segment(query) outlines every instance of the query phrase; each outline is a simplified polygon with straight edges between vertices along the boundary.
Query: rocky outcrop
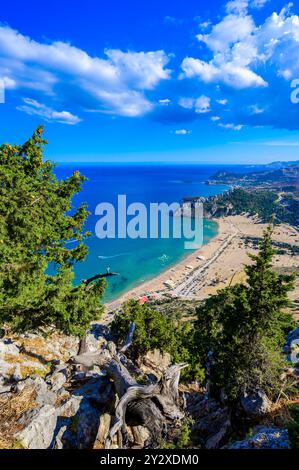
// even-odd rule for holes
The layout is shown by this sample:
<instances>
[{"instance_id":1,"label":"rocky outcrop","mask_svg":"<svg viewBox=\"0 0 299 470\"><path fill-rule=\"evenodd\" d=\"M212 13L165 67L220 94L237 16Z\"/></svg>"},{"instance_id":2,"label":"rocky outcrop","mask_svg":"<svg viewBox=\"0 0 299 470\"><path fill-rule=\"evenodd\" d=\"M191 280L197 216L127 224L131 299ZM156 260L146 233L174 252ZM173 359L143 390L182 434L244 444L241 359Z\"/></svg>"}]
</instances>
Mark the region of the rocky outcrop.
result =
<instances>
[{"instance_id":1,"label":"rocky outcrop","mask_svg":"<svg viewBox=\"0 0 299 470\"><path fill-rule=\"evenodd\" d=\"M257 426L253 430L252 436L248 438L241 441L237 441L226 447L232 449L289 449L290 447L288 435L288 431L286 429L282 429L274 427Z\"/></svg>"},{"instance_id":2,"label":"rocky outcrop","mask_svg":"<svg viewBox=\"0 0 299 470\"><path fill-rule=\"evenodd\" d=\"M248 416L253 417L258 417L262 416L270 411L270 407L271 403L266 395L263 391L259 391L254 394L248 395L241 398L241 405L244 411Z\"/></svg>"},{"instance_id":3,"label":"rocky outcrop","mask_svg":"<svg viewBox=\"0 0 299 470\"><path fill-rule=\"evenodd\" d=\"M50 405L44 405L39 408L31 411L23 415L19 422L24 428L14 436L19 442L23 448L30 449L48 449L52 441L52 437L56 426L57 418L55 407Z\"/></svg>"},{"instance_id":4,"label":"rocky outcrop","mask_svg":"<svg viewBox=\"0 0 299 470\"><path fill-rule=\"evenodd\" d=\"M287 335L286 339L286 343L284 349L285 355L286 353L288 359L295 367L299 369L299 327L298 327Z\"/></svg>"}]
</instances>

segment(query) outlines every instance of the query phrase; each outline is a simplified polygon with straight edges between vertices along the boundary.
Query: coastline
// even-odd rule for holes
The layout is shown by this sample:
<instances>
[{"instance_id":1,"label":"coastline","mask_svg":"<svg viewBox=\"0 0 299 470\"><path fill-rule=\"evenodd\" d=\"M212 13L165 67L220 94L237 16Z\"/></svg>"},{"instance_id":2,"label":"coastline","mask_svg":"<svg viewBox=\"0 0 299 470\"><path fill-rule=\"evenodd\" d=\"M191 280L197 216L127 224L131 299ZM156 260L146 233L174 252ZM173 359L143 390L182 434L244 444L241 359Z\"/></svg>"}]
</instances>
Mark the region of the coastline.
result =
<instances>
[{"instance_id":1,"label":"coastline","mask_svg":"<svg viewBox=\"0 0 299 470\"><path fill-rule=\"evenodd\" d=\"M177 283L193 271L185 267L192 265L196 269L203 265L203 261L196 258L199 256L206 257L210 255L211 252L215 250L215 244L218 244L226 234L226 223L221 219L210 219L217 224L217 231L216 235L200 248L184 256L177 262L164 270L156 276L128 290L115 299L104 304L107 312L117 309L122 303L131 298L138 298L146 294L152 295L156 293L160 294L169 291L164 284L165 281L171 280Z\"/></svg>"},{"instance_id":2,"label":"coastline","mask_svg":"<svg viewBox=\"0 0 299 470\"><path fill-rule=\"evenodd\" d=\"M127 291L114 300L105 304L106 315L104 321L109 322L112 318L112 312L120 307L122 303L131 298L137 299L145 295L156 295L161 296L168 294L176 297L201 300L217 292L218 289L226 286L230 283L238 282L244 278L243 267L251 262L247 252L254 252L257 248L245 242L244 237L261 237L268 224L259 223L257 219L244 215L238 215L212 219L218 226L217 235L199 249L185 256L178 262L155 277ZM299 233L290 225L283 224L275 227L272 239L277 242L287 243L299 246ZM278 268L290 267L295 269L299 269L298 257L287 254L276 256L273 264ZM172 287L165 286L166 281L171 281Z\"/></svg>"}]
</instances>

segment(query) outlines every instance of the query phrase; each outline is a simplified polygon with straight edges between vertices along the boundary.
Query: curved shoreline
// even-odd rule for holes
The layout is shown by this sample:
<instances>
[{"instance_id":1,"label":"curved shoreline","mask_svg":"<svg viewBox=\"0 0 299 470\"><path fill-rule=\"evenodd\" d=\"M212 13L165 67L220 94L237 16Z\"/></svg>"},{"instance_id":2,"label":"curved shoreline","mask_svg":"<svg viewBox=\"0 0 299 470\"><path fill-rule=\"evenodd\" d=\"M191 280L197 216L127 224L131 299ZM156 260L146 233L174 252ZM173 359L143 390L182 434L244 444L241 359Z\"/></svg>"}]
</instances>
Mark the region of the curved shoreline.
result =
<instances>
[{"instance_id":1,"label":"curved shoreline","mask_svg":"<svg viewBox=\"0 0 299 470\"><path fill-rule=\"evenodd\" d=\"M131 298L139 298L144 295L153 294L163 295L167 293L180 298L202 300L208 296L217 292L221 288L244 279L244 265L251 263L248 252L254 253L257 248L252 245L247 245L244 240L248 237L261 238L265 229L267 228L267 224L260 223L257 219L244 215L235 215L217 219L218 231L217 235L199 249L186 256L178 262L155 277L124 293L115 300L105 304L107 314L104 318L104 323L108 323L113 319L112 311L120 307L123 302ZM299 235L296 228L286 224L282 224L274 227L273 240L279 242L299 246ZM274 258L273 265L277 269L286 267L299 269L298 258L287 253L278 255ZM293 295L298 295L299 290L299 277L298 284ZM165 281L172 281L171 287L165 286ZM198 259L199 255L205 259Z\"/></svg>"},{"instance_id":2,"label":"curved shoreline","mask_svg":"<svg viewBox=\"0 0 299 470\"><path fill-rule=\"evenodd\" d=\"M131 298L138 298L144 295L162 294L172 290L167 288L164 283L169 280L173 281L176 285L183 281L191 273L204 265L205 261L198 259L198 255L208 259L214 253L218 246L223 241L223 237L228 235L227 231L228 225L223 219L210 219L217 224L217 234L209 240L206 244L191 253L185 255L177 262L164 270L156 276L130 289L122 294L114 300L104 304L107 312L117 309L125 301ZM187 266L192 266L194 269L187 268Z\"/></svg>"}]
</instances>

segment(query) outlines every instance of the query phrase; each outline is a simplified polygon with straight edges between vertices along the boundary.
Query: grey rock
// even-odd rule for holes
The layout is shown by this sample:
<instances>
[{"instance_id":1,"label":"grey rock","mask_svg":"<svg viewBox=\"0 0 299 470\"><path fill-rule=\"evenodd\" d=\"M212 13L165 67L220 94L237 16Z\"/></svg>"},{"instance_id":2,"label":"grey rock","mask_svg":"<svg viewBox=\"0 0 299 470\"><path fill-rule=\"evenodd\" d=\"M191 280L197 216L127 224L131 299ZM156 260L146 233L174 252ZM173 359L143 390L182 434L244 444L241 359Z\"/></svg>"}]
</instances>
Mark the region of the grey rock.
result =
<instances>
[{"instance_id":1,"label":"grey rock","mask_svg":"<svg viewBox=\"0 0 299 470\"><path fill-rule=\"evenodd\" d=\"M288 433L287 429L282 429L274 427L273 428L269 428L261 426L258 426L253 429L254 434L249 438L242 441L237 441L227 446L230 449L289 449L290 447Z\"/></svg>"},{"instance_id":2,"label":"grey rock","mask_svg":"<svg viewBox=\"0 0 299 470\"><path fill-rule=\"evenodd\" d=\"M73 391L73 396L77 397L81 397L87 399L91 401L95 404L100 405L105 404L109 399L112 394L112 387L106 377L102 376L95 376L86 382L85 384Z\"/></svg>"},{"instance_id":3,"label":"grey rock","mask_svg":"<svg viewBox=\"0 0 299 470\"><path fill-rule=\"evenodd\" d=\"M65 365L59 365L53 373L47 375L47 376L45 380L52 392L56 392L56 393L64 386L67 381L68 377L68 373L67 368Z\"/></svg>"},{"instance_id":4,"label":"grey rock","mask_svg":"<svg viewBox=\"0 0 299 470\"><path fill-rule=\"evenodd\" d=\"M95 442L99 426L101 412L96 408L92 406L89 400L79 397L73 397L57 411L63 415L60 421L61 425L57 432L53 448L75 448L82 449L91 448ZM69 414L69 418L65 416Z\"/></svg>"},{"instance_id":5,"label":"grey rock","mask_svg":"<svg viewBox=\"0 0 299 470\"><path fill-rule=\"evenodd\" d=\"M9 372L11 368L11 364L10 364L4 360L0 358L0 372L1 376L3 376L7 378L9 376L8 372Z\"/></svg>"},{"instance_id":6,"label":"grey rock","mask_svg":"<svg viewBox=\"0 0 299 470\"><path fill-rule=\"evenodd\" d=\"M8 339L3 339L1 340L0 341L0 354L5 354L18 355L20 351L18 346L10 340Z\"/></svg>"},{"instance_id":7,"label":"grey rock","mask_svg":"<svg viewBox=\"0 0 299 470\"><path fill-rule=\"evenodd\" d=\"M29 449L48 449L53 439L53 434L56 426L57 418L55 407L49 405L45 405L37 409L32 410L21 417L20 422L24 427L20 432L16 433L14 437L19 440L23 447Z\"/></svg>"},{"instance_id":8,"label":"grey rock","mask_svg":"<svg viewBox=\"0 0 299 470\"><path fill-rule=\"evenodd\" d=\"M79 397L73 396L69 399L58 408L57 413L60 416L68 418L75 416L78 411L80 407L80 404L82 400L82 397L78 396Z\"/></svg>"},{"instance_id":9,"label":"grey rock","mask_svg":"<svg viewBox=\"0 0 299 470\"><path fill-rule=\"evenodd\" d=\"M243 409L248 416L261 416L269 412L270 408L270 402L266 394L261 391L259 391L254 394L245 396L241 398L241 404Z\"/></svg>"},{"instance_id":10,"label":"grey rock","mask_svg":"<svg viewBox=\"0 0 299 470\"><path fill-rule=\"evenodd\" d=\"M49 405L53 405L56 401L57 398L55 393L49 389L44 379L39 376L33 376L19 382L16 387L16 392L20 392L26 387L31 387L35 390L36 396L36 402L38 406Z\"/></svg>"},{"instance_id":11,"label":"grey rock","mask_svg":"<svg viewBox=\"0 0 299 470\"><path fill-rule=\"evenodd\" d=\"M205 444L205 448L208 449L216 449L221 447L226 439L227 439L231 430L231 423L229 419L222 425L222 426L219 431L208 439Z\"/></svg>"},{"instance_id":12,"label":"grey rock","mask_svg":"<svg viewBox=\"0 0 299 470\"><path fill-rule=\"evenodd\" d=\"M21 380L22 380L22 376L20 366L20 364L17 364L15 367L15 368L12 378L15 382L17 382Z\"/></svg>"},{"instance_id":13,"label":"grey rock","mask_svg":"<svg viewBox=\"0 0 299 470\"><path fill-rule=\"evenodd\" d=\"M299 363L299 327L287 334L285 345L283 349L284 353L287 354L287 357L290 362L295 365Z\"/></svg>"}]
</instances>

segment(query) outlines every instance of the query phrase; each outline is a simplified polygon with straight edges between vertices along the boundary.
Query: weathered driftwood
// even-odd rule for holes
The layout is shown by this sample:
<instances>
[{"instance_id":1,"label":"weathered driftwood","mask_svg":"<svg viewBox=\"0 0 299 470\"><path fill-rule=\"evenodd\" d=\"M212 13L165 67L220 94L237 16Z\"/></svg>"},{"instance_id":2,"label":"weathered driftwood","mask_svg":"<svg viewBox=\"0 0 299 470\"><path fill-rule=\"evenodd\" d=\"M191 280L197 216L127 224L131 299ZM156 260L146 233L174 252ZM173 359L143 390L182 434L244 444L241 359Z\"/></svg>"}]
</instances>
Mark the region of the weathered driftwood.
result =
<instances>
[{"instance_id":1,"label":"weathered driftwood","mask_svg":"<svg viewBox=\"0 0 299 470\"><path fill-rule=\"evenodd\" d=\"M142 425L149 429L151 436L151 445L153 446L166 429L168 423L181 419L184 415L180 408L178 388L181 370L187 366L187 363L177 364L169 367L164 373L160 381L156 383L148 385L140 385L132 376L124 364L125 360L123 353L128 348L132 341L135 326L131 325L129 333L123 348L118 353L114 343L109 342L106 348L98 352L88 352L77 356L72 359L72 362L90 368L96 365L100 367L106 371L108 377L113 381L116 393L119 399L118 403L115 410L115 419L105 444L105 448L109 448L113 438L117 434L119 447L126 447L128 442L127 429L127 425L135 426Z\"/></svg>"}]
</instances>

